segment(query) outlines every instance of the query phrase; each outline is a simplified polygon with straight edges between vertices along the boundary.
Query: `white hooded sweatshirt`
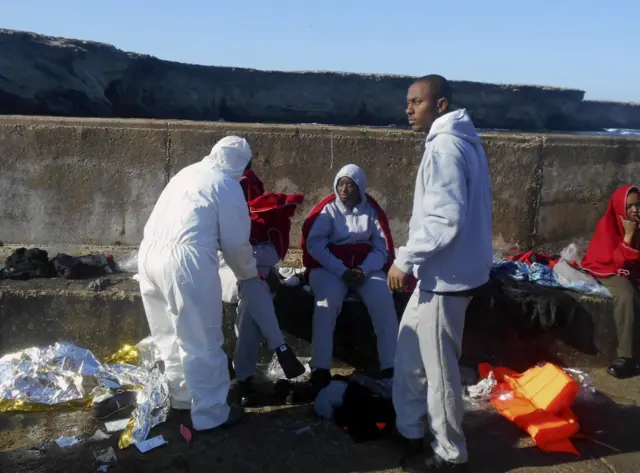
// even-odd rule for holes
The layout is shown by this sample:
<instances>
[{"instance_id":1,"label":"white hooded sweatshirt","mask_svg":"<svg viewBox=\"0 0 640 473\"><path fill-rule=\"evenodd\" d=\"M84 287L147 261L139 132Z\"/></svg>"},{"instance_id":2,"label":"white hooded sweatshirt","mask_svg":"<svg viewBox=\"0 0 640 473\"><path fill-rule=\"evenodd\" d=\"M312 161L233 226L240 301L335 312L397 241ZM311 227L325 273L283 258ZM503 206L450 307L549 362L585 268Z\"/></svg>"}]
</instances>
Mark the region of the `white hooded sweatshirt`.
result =
<instances>
[{"instance_id":1,"label":"white hooded sweatshirt","mask_svg":"<svg viewBox=\"0 0 640 473\"><path fill-rule=\"evenodd\" d=\"M435 292L459 292L479 287L488 281L492 263L492 196L490 176L486 156L471 119L465 109L448 113L435 121L427 137L425 152L417 174L412 214L407 245L399 249L395 265L406 273L412 272L420 280L420 289Z\"/></svg>"},{"instance_id":2,"label":"white hooded sweatshirt","mask_svg":"<svg viewBox=\"0 0 640 473\"><path fill-rule=\"evenodd\" d=\"M208 253L217 267L218 261L217 251L222 251L226 263L240 280L257 277L256 265L249 240L251 224L247 206L242 189L239 183L242 175L252 156L251 150L246 140L235 136L228 136L216 143L210 154L201 161L184 168L173 177L163 191L144 229L144 240L160 242L169 245L180 245L191 246Z\"/></svg>"},{"instance_id":3,"label":"white hooded sweatshirt","mask_svg":"<svg viewBox=\"0 0 640 473\"><path fill-rule=\"evenodd\" d=\"M373 248L361 266L366 276L382 269L387 261L388 256L385 237L378 221L376 209L368 203L365 195L367 183L364 171L356 165L350 164L343 167L335 177L333 188L337 198L325 206L312 225L307 238L307 249L310 255L326 269L339 277L348 269L341 260L334 256L327 247L331 244L340 245L366 243ZM343 177L349 177L357 184L360 192L360 201L352 210L342 203L337 193L337 183Z\"/></svg>"}]
</instances>

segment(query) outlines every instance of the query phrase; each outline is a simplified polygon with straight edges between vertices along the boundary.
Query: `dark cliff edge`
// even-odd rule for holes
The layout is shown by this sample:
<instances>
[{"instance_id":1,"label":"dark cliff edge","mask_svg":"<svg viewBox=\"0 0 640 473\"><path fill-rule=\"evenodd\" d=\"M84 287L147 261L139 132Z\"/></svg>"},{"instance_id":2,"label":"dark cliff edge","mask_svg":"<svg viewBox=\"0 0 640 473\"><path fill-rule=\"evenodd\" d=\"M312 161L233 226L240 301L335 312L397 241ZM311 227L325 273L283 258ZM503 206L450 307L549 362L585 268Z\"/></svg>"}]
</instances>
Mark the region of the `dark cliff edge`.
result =
<instances>
[{"instance_id":1,"label":"dark cliff edge","mask_svg":"<svg viewBox=\"0 0 640 473\"><path fill-rule=\"evenodd\" d=\"M326 72L287 72L193 65L161 60L152 56L124 52L112 46L96 42L50 37L31 33L0 29L0 114L90 117L144 118L267 123L319 123L333 125L406 126L404 107L407 87L414 78L407 76ZM454 81L454 105L469 109L477 127L519 130L587 131L608 128L640 128L640 104L583 101L584 91L540 86L491 84L463 81Z\"/></svg>"}]
</instances>

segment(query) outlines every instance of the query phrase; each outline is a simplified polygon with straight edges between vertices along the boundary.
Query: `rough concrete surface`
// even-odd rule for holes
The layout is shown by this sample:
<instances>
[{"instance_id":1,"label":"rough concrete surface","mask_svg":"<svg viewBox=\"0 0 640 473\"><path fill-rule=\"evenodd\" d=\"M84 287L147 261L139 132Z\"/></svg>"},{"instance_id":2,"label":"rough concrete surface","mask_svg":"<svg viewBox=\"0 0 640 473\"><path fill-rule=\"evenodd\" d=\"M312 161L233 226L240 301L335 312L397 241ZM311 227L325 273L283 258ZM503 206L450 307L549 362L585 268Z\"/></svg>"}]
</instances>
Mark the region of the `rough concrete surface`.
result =
<instances>
[{"instance_id":1,"label":"rough concrete surface","mask_svg":"<svg viewBox=\"0 0 640 473\"><path fill-rule=\"evenodd\" d=\"M93 451L113 446L119 461L108 470L112 472L163 472L172 473L216 471L221 473L241 471L252 472L367 472L394 473L402 471L398 466L404 449L390 440L357 444L330 422L321 422L310 415L310 406L304 404L291 407L272 405L249 410L243 423L233 429L195 438L191 448L185 444L178 431L180 424L188 422L187 416L178 415L152 430L151 436L162 434L169 444L142 455L133 447L123 451L117 448L117 434L110 439L94 444L84 442L68 449L60 449L51 442L62 435L77 435L85 439L104 426L101 422L91 420L88 411L41 414L0 414L0 470L13 473L42 472L83 472L96 470ZM575 409L582 427L594 438L615 448L619 453L587 440L574 441L582 456L541 453L518 428L488 408L466 413L465 429L468 439L473 473L637 473L640 469L640 445L637 440L640 430L640 412L636 404L640 399L640 379L621 382L611 381L601 370L592 373L601 394L587 402L576 403Z\"/></svg>"},{"instance_id":2,"label":"rough concrete surface","mask_svg":"<svg viewBox=\"0 0 640 473\"><path fill-rule=\"evenodd\" d=\"M298 244L302 221L312 206L329 192L336 172L345 164L354 163L363 167L368 177L369 191L387 211L397 246L406 241L415 175L424 147L423 137L403 131L316 126L270 125L158 121L27 117L1 117L0 122L0 161L3 171L0 175L0 241L39 244L55 243L112 245L117 243L136 245L140 243L144 225L164 185L177 171L207 155L214 143L225 135L236 134L248 138L255 155L255 169L265 182L267 190L305 193L306 200L293 219L291 245ZM494 235L497 240L528 247L558 250L568 241L588 241L611 192L620 184L632 182L639 170L640 138L500 133L483 134L493 182L494 210Z\"/></svg>"},{"instance_id":3,"label":"rough concrete surface","mask_svg":"<svg viewBox=\"0 0 640 473\"><path fill-rule=\"evenodd\" d=\"M32 33L0 29L0 101L3 105L0 113L9 114L209 120L268 123L321 123L341 125L406 125L404 109L407 88L415 77L384 74L361 74L330 72L297 72L263 71L239 68L191 65L161 60L151 56L124 52L109 45L94 42L45 36ZM634 104L583 101L584 91L541 86L489 84L465 81L453 81L454 105L468 108L478 127L527 130L595 130L605 128L640 128L640 106ZM437 72L425 70L425 74Z\"/></svg>"}]
</instances>

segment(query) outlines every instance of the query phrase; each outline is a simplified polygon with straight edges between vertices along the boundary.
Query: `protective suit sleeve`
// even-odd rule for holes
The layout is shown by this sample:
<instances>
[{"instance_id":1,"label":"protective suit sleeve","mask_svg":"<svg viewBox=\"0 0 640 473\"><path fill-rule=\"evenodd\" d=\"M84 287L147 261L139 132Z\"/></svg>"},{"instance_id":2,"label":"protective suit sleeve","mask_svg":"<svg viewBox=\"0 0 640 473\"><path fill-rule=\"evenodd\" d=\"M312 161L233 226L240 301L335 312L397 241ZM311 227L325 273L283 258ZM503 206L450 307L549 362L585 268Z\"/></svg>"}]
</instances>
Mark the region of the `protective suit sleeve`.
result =
<instances>
[{"instance_id":1,"label":"protective suit sleeve","mask_svg":"<svg viewBox=\"0 0 640 473\"><path fill-rule=\"evenodd\" d=\"M419 209L413 208L414 212L419 211L421 215L417 220L418 225L414 231L410 231L409 239L406 246L400 248L395 263L397 267L405 272L410 272L413 266L418 266L424 263L433 254L447 247L458 234L465 224L467 201L466 165L461 154L440 153L435 149L430 159L426 160L425 166L421 168L416 193L421 192L421 197L418 201Z\"/></svg>"},{"instance_id":2,"label":"protective suit sleeve","mask_svg":"<svg viewBox=\"0 0 640 473\"><path fill-rule=\"evenodd\" d=\"M340 278L347 269L343 262L332 254L328 247L331 230L331 216L322 211L317 217L310 229L306 242L308 252L320 265Z\"/></svg>"},{"instance_id":3,"label":"protective suit sleeve","mask_svg":"<svg viewBox=\"0 0 640 473\"><path fill-rule=\"evenodd\" d=\"M367 256L365 260L360 267L364 272L366 276L374 272L382 270L386 263L388 258L387 245L382 229L377 218L373 218L374 227L371 238L370 243L372 247L371 251Z\"/></svg>"},{"instance_id":4,"label":"protective suit sleeve","mask_svg":"<svg viewBox=\"0 0 640 473\"><path fill-rule=\"evenodd\" d=\"M243 195L242 189L238 183L233 182L226 185L224 189L224 194L220 196L219 202L218 217L220 249L223 254L225 262L231 269L238 280L250 279L258 276L252 245L250 243L250 234L251 224L248 207Z\"/></svg>"}]
</instances>

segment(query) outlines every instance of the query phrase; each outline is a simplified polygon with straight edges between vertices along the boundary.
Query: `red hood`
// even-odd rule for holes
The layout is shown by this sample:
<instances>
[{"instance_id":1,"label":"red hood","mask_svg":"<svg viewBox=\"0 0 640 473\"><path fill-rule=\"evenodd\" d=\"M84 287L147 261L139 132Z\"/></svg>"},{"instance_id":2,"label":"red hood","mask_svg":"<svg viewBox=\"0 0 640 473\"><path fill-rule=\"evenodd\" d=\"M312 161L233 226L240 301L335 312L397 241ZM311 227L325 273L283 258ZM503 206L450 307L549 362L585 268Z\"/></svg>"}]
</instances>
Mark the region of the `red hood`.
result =
<instances>
[{"instance_id":1,"label":"red hood","mask_svg":"<svg viewBox=\"0 0 640 473\"><path fill-rule=\"evenodd\" d=\"M638 186L626 185L617 189L610 198L606 211L598 222L593 236L582 262L583 268L598 277L606 277L618 274L623 275L636 274L638 268L636 252L640 255L635 249L624 244L624 231L621 218L627 219L626 205L627 197L632 190L638 190Z\"/></svg>"}]
</instances>

